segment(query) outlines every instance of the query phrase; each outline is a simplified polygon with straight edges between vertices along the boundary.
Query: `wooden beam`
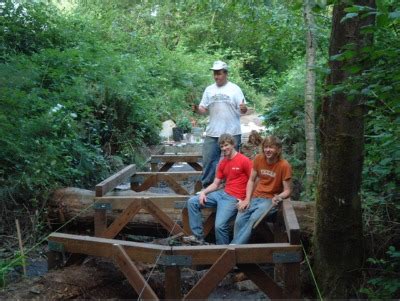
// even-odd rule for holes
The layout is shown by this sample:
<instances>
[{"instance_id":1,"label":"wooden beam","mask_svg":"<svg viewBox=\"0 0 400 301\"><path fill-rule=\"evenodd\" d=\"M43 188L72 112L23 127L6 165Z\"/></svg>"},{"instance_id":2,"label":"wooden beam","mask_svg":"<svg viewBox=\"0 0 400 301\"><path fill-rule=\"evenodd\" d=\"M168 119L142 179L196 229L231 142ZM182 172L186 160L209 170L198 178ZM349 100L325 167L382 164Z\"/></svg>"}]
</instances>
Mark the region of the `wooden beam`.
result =
<instances>
[{"instance_id":1,"label":"wooden beam","mask_svg":"<svg viewBox=\"0 0 400 301\"><path fill-rule=\"evenodd\" d=\"M174 235L184 232L183 229L166 214L150 200L145 200L143 201L142 202L142 207L158 220L163 227L171 234Z\"/></svg>"},{"instance_id":2,"label":"wooden beam","mask_svg":"<svg viewBox=\"0 0 400 301\"><path fill-rule=\"evenodd\" d=\"M184 154L180 154L178 155L152 155L151 158L151 163L168 162L175 162L173 163L182 162L198 162L202 160L202 155L200 154L190 154L192 155Z\"/></svg>"},{"instance_id":3,"label":"wooden beam","mask_svg":"<svg viewBox=\"0 0 400 301\"><path fill-rule=\"evenodd\" d=\"M142 243L111 239L93 237L59 233L51 233L47 240L50 241L61 243L64 247L65 252L72 253L76 253L108 258L113 258L115 253L113 245L116 244L123 246L126 252L133 261L155 264L161 252L167 252L171 250L171 247L152 244Z\"/></svg>"},{"instance_id":4,"label":"wooden beam","mask_svg":"<svg viewBox=\"0 0 400 301\"><path fill-rule=\"evenodd\" d=\"M233 249L226 249L206 273L190 291L185 295L184 300L199 299L206 299L209 295L217 286L223 279L230 270L236 265L235 250Z\"/></svg>"},{"instance_id":5,"label":"wooden beam","mask_svg":"<svg viewBox=\"0 0 400 301\"><path fill-rule=\"evenodd\" d=\"M107 213L106 209L95 209L94 214L94 232L95 236L99 237L105 230L107 227Z\"/></svg>"},{"instance_id":6,"label":"wooden beam","mask_svg":"<svg viewBox=\"0 0 400 301\"><path fill-rule=\"evenodd\" d=\"M158 297L144 278L133 262L132 262L122 246L120 245L114 245L114 249L115 253L114 259L124 275L125 275L131 285L139 296L139 300L143 299L150 300L159 300Z\"/></svg>"},{"instance_id":7,"label":"wooden beam","mask_svg":"<svg viewBox=\"0 0 400 301\"><path fill-rule=\"evenodd\" d=\"M165 267L165 299L170 300L179 300L182 298L181 287L181 272L179 267L177 266L169 266Z\"/></svg>"},{"instance_id":8,"label":"wooden beam","mask_svg":"<svg viewBox=\"0 0 400 301\"><path fill-rule=\"evenodd\" d=\"M186 202L191 196L177 195L143 195L141 196L107 196L99 198L95 198L95 201L98 202L110 204L112 205L112 210L124 210L133 202L150 200L160 208L171 208L171 209L175 208L175 202Z\"/></svg>"},{"instance_id":9,"label":"wooden beam","mask_svg":"<svg viewBox=\"0 0 400 301\"><path fill-rule=\"evenodd\" d=\"M283 203L283 216L285 224L285 226L288 237L290 243L296 245L296 244L300 244L300 229L299 225L294 209L290 200L284 200Z\"/></svg>"},{"instance_id":10,"label":"wooden beam","mask_svg":"<svg viewBox=\"0 0 400 301\"><path fill-rule=\"evenodd\" d=\"M301 246L291 245L288 243L270 243L266 244L250 244L229 246L231 248L235 249L236 255L236 263L274 263L273 254L276 253L288 253L297 252L301 253ZM217 260L226 249L229 245L207 245L205 246L174 246L172 249L174 255L192 256L192 265L204 265L211 264Z\"/></svg>"},{"instance_id":11,"label":"wooden beam","mask_svg":"<svg viewBox=\"0 0 400 301\"><path fill-rule=\"evenodd\" d=\"M127 223L131 221L134 216L140 211L141 207L141 201L137 201L131 203L113 222L109 227L100 234L101 237L106 238L113 238L118 235L118 234L124 227Z\"/></svg>"},{"instance_id":12,"label":"wooden beam","mask_svg":"<svg viewBox=\"0 0 400 301\"><path fill-rule=\"evenodd\" d=\"M186 171L180 172L174 171L176 172L163 172L162 175L166 175L171 176L177 181L186 180L190 177L196 177L200 178L201 176L201 172L197 171ZM134 182L143 182L143 180L151 176L156 175L154 176L160 175L160 172L136 172L132 177L131 181Z\"/></svg>"},{"instance_id":13,"label":"wooden beam","mask_svg":"<svg viewBox=\"0 0 400 301\"><path fill-rule=\"evenodd\" d=\"M64 245L65 252L83 254L101 257L112 258L113 254L113 244L118 244L122 246L133 261L139 261L145 263L155 263L161 252L165 252L172 251L173 255L191 256L193 265L211 265L223 254L228 247L235 250L236 254L236 261L238 264L247 263L273 263L273 253L290 253L297 252L301 253L301 246L291 245L287 243L258 244L238 245L233 246L223 245L187 246L164 246L153 244L141 243L119 240L76 235L59 233L51 233L48 239L50 241L58 242Z\"/></svg>"},{"instance_id":14,"label":"wooden beam","mask_svg":"<svg viewBox=\"0 0 400 301\"><path fill-rule=\"evenodd\" d=\"M283 299L283 289L268 275L256 264L238 264L239 269L245 273L251 281L271 299Z\"/></svg>"},{"instance_id":15,"label":"wooden beam","mask_svg":"<svg viewBox=\"0 0 400 301\"><path fill-rule=\"evenodd\" d=\"M283 264L283 271L284 277L283 275L284 287L284 298L289 299L300 299L301 295L300 268L300 263L287 263Z\"/></svg>"},{"instance_id":16,"label":"wooden beam","mask_svg":"<svg viewBox=\"0 0 400 301\"><path fill-rule=\"evenodd\" d=\"M95 189L96 195L96 197L100 197L105 195L105 194L113 189L133 174L135 173L136 169L135 165L131 164L121 170L100 183L96 185Z\"/></svg>"}]
</instances>

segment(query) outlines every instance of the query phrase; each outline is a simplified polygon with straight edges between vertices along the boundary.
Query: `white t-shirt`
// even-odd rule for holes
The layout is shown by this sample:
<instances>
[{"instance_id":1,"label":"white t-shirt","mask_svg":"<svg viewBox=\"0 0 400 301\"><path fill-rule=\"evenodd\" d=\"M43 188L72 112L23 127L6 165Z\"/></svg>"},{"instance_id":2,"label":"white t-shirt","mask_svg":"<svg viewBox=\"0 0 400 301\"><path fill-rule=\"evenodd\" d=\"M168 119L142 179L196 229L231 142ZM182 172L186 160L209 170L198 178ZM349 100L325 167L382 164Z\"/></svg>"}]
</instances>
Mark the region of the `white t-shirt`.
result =
<instances>
[{"instance_id":1,"label":"white t-shirt","mask_svg":"<svg viewBox=\"0 0 400 301\"><path fill-rule=\"evenodd\" d=\"M240 119L240 109L239 105L243 102L245 103L245 99L242 91L237 85L228 81L224 86L219 87L215 83L207 87L204 92L200 105L208 109L209 113L209 123L206 129L206 135L212 137L218 137L222 134L227 133L233 135L237 135L241 134Z\"/></svg>"}]
</instances>

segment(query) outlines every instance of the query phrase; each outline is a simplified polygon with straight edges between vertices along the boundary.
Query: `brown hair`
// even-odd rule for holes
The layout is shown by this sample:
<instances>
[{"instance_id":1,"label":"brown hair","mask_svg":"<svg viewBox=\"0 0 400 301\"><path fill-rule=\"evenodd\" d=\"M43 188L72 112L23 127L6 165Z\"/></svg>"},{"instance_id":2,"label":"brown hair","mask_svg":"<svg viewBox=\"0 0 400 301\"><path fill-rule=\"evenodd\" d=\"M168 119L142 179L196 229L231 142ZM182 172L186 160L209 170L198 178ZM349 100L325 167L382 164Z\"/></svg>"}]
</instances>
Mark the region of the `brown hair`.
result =
<instances>
[{"instance_id":1,"label":"brown hair","mask_svg":"<svg viewBox=\"0 0 400 301\"><path fill-rule=\"evenodd\" d=\"M228 134L223 134L219 137L218 142L220 146L226 143L228 143L234 146L235 146L235 140L232 135Z\"/></svg>"},{"instance_id":2,"label":"brown hair","mask_svg":"<svg viewBox=\"0 0 400 301\"><path fill-rule=\"evenodd\" d=\"M278 150L278 158L279 160L282 159L282 142L278 137L271 135L266 137L265 137L263 141L262 142L262 149L264 150L265 147L270 146L275 146Z\"/></svg>"},{"instance_id":3,"label":"brown hair","mask_svg":"<svg viewBox=\"0 0 400 301\"><path fill-rule=\"evenodd\" d=\"M254 144L256 145L260 145L262 142L262 138L260 134L255 130L252 130L250 133L250 134L248 138L248 142L251 143L251 138L254 138Z\"/></svg>"}]
</instances>

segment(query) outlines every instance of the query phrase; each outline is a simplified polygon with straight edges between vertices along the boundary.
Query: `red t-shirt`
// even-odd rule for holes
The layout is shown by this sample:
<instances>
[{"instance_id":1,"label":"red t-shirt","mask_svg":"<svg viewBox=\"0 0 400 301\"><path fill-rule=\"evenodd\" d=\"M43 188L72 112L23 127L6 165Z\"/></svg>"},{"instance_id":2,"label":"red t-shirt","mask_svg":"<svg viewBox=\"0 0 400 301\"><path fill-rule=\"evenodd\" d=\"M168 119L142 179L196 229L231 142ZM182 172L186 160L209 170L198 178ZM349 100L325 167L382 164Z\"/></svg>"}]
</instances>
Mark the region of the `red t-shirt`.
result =
<instances>
[{"instance_id":1,"label":"red t-shirt","mask_svg":"<svg viewBox=\"0 0 400 301\"><path fill-rule=\"evenodd\" d=\"M260 154L255 157L253 164L253 168L257 173L260 180L254 192L252 197L272 198L276 194L280 194L283 190L283 181L287 181L291 179L292 175L292 169L290 165L286 160L282 159L277 162L272 164L268 164L264 155L265 154Z\"/></svg>"},{"instance_id":2,"label":"red t-shirt","mask_svg":"<svg viewBox=\"0 0 400 301\"><path fill-rule=\"evenodd\" d=\"M252 167L252 161L241 153L237 153L231 160L225 158L218 164L216 176L217 178L222 180L225 179L226 181L225 188L225 192L239 199L243 200L246 195L246 188L248 180L250 176Z\"/></svg>"}]
</instances>

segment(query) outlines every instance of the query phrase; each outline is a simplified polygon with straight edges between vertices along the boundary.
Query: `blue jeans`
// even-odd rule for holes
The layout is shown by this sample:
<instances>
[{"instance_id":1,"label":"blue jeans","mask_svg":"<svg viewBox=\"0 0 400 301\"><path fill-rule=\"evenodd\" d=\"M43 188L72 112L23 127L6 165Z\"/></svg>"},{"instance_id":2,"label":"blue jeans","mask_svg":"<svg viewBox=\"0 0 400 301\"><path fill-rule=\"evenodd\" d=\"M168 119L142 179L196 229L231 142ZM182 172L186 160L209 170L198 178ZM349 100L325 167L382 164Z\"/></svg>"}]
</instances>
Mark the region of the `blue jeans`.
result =
<instances>
[{"instance_id":1,"label":"blue jeans","mask_svg":"<svg viewBox=\"0 0 400 301\"><path fill-rule=\"evenodd\" d=\"M234 244L246 244L250 239L253 226L263 214L265 212L269 210L273 207L272 200L263 198L253 198L250 203L249 207L245 210L239 212L236 218L234 228L234 235L233 239L231 243Z\"/></svg>"},{"instance_id":2,"label":"blue jeans","mask_svg":"<svg viewBox=\"0 0 400 301\"><path fill-rule=\"evenodd\" d=\"M207 187L209 185L214 181L216 168L221 156L221 151L220 147L218 143L218 137L212 137L206 136L205 140L204 140L202 153L203 155L202 163L203 167L203 171L201 180L203 187ZM234 137L235 141L235 148L238 152L240 146L241 140L241 135L236 135L232 137Z\"/></svg>"},{"instance_id":3,"label":"blue jeans","mask_svg":"<svg viewBox=\"0 0 400 301\"><path fill-rule=\"evenodd\" d=\"M189 218L189 223L192 233L199 239L204 239L201 208L216 208L215 230L216 244L229 244L229 221L234 218L237 212L236 203L237 205L237 199L222 190L218 190L207 194L207 201L205 202L205 206L200 205L199 200L199 196L197 195L190 198L187 203Z\"/></svg>"}]
</instances>

